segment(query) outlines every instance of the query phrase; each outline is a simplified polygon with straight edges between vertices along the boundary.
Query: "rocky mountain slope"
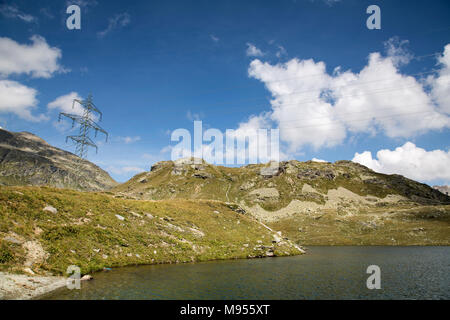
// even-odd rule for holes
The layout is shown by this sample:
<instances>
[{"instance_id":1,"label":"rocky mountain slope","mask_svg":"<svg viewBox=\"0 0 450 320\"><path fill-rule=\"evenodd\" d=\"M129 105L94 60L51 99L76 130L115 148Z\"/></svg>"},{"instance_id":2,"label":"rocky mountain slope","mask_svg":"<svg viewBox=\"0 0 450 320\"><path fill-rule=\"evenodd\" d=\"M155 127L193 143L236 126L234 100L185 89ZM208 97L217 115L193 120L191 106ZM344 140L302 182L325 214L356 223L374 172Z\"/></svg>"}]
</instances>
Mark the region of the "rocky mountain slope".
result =
<instances>
[{"instance_id":1,"label":"rocky mountain slope","mask_svg":"<svg viewBox=\"0 0 450 320\"><path fill-rule=\"evenodd\" d=\"M84 160L69 152L53 147L40 138L28 132L12 132L0 129L0 185L47 185L62 188L68 188L94 191L110 189L117 184L109 175L109 174L91 162Z\"/></svg>"},{"instance_id":2,"label":"rocky mountain slope","mask_svg":"<svg viewBox=\"0 0 450 320\"><path fill-rule=\"evenodd\" d=\"M111 190L119 197L142 199L210 199L237 203L245 212L301 244L312 245L346 244L351 245L403 245L450 244L450 197L427 185L411 180L399 175L388 175L377 173L359 164L348 161L338 161L334 163L287 161L274 168L269 165L249 165L238 168L234 168L211 165L204 162L196 163L191 159L183 159L175 162L167 161L156 163L151 170L137 175L127 182Z\"/></svg>"}]
</instances>

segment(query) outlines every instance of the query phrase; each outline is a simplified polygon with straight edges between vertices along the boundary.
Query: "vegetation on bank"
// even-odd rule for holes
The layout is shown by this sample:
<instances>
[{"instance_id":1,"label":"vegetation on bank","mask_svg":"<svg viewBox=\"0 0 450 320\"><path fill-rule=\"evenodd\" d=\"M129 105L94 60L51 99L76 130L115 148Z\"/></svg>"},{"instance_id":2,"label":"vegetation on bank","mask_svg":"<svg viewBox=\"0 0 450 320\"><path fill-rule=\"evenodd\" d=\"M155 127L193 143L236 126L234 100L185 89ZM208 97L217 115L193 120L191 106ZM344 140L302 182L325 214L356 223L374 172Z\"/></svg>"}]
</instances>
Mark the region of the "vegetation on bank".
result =
<instances>
[{"instance_id":1,"label":"vegetation on bank","mask_svg":"<svg viewBox=\"0 0 450 320\"><path fill-rule=\"evenodd\" d=\"M272 255L281 256L301 253L296 247L284 240L273 243L274 234L259 223L237 210L235 205L214 201L171 200L155 201L146 201L118 199L108 194L41 187L0 187L0 269L15 272L22 272L24 266L29 266L32 271L39 273L46 271L63 275L70 264L80 266L83 274L109 267L142 264L175 263L221 259L243 258Z\"/></svg>"},{"instance_id":2,"label":"vegetation on bank","mask_svg":"<svg viewBox=\"0 0 450 320\"><path fill-rule=\"evenodd\" d=\"M450 205L444 205L426 206L406 203L381 207L368 207L351 212L350 211L329 209L309 214L301 214L279 220L267 224L272 228L283 231L290 239L305 246L312 245L434 245L450 245Z\"/></svg>"}]
</instances>

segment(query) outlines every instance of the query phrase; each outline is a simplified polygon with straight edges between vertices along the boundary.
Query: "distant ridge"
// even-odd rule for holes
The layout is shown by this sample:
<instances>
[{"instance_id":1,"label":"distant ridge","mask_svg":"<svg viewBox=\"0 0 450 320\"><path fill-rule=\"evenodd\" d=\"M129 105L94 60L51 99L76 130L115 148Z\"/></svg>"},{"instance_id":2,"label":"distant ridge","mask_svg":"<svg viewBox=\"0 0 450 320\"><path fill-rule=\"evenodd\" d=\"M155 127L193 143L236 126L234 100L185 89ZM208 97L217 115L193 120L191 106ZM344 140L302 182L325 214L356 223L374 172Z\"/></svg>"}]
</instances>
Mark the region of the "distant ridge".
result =
<instances>
[{"instance_id":1,"label":"distant ridge","mask_svg":"<svg viewBox=\"0 0 450 320\"><path fill-rule=\"evenodd\" d=\"M447 186L433 186L433 188L439 191L444 194L449 195L450 195L450 186L446 185Z\"/></svg>"},{"instance_id":2,"label":"distant ridge","mask_svg":"<svg viewBox=\"0 0 450 320\"><path fill-rule=\"evenodd\" d=\"M38 136L28 132L11 132L0 128L0 185L28 185L41 186L46 185L61 188L68 188L89 191L99 191L111 189L117 184L109 175L108 173L89 161L82 159L71 153L52 146Z\"/></svg>"},{"instance_id":3,"label":"distant ridge","mask_svg":"<svg viewBox=\"0 0 450 320\"><path fill-rule=\"evenodd\" d=\"M281 162L275 169L267 164L255 164L238 167L217 166L200 161L182 159L175 161L162 161L153 165L150 172L140 173L128 181L114 188L113 192L137 199L170 199L174 198L207 199L234 202L250 207L258 205L267 210L273 211L286 207L293 201L303 203L306 208L339 208L344 201L364 206L381 205L387 202L408 202L426 205L450 204L450 197L429 186L395 174L390 175L378 173L360 164L344 160L333 163L308 161L302 162L294 160Z\"/></svg>"}]
</instances>

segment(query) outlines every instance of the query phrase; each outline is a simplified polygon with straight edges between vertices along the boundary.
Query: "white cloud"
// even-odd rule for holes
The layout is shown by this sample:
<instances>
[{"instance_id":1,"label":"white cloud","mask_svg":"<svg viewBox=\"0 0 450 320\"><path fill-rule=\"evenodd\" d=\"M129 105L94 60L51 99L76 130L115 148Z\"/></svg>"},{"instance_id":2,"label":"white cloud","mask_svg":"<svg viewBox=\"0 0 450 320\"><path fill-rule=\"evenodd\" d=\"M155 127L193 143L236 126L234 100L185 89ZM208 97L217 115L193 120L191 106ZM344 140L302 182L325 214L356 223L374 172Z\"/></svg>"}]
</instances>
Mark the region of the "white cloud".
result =
<instances>
[{"instance_id":1,"label":"white cloud","mask_svg":"<svg viewBox=\"0 0 450 320\"><path fill-rule=\"evenodd\" d=\"M58 97L47 105L48 109L53 110L57 109L61 112L70 113L72 114L83 115L84 108L81 105L77 103L73 104L74 99L83 100L77 92L71 92L71 93ZM72 109L72 105L74 106Z\"/></svg>"},{"instance_id":2,"label":"white cloud","mask_svg":"<svg viewBox=\"0 0 450 320\"><path fill-rule=\"evenodd\" d=\"M36 90L23 85L15 81L5 80L0 80L0 113L13 113L25 120L36 122L46 120L48 119L43 115L35 116L31 113L32 109L36 107L38 102L36 98L37 92Z\"/></svg>"},{"instance_id":3,"label":"white cloud","mask_svg":"<svg viewBox=\"0 0 450 320\"><path fill-rule=\"evenodd\" d=\"M55 17L51 11L51 9L50 8L46 8L44 7L40 9L40 13L45 16L45 17L50 19L54 19Z\"/></svg>"},{"instance_id":4,"label":"white cloud","mask_svg":"<svg viewBox=\"0 0 450 320\"><path fill-rule=\"evenodd\" d=\"M192 113L189 109L186 114L186 118L190 121L196 121L201 120L202 117L204 117L203 113Z\"/></svg>"},{"instance_id":5,"label":"white cloud","mask_svg":"<svg viewBox=\"0 0 450 320\"><path fill-rule=\"evenodd\" d=\"M14 74L19 74L24 73L30 75L35 78L49 78L56 72L67 72L59 63L59 59L62 57L61 50L55 47L50 47L44 38L37 35L31 37L32 44L20 44L11 39L4 37L0 37L0 75L5 77Z\"/></svg>"},{"instance_id":6,"label":"white cloud","mask_svg":"<svg viewBox=\"0 0 450 320\"><path fill-rule=\"evenodd\" d=\"M277 58L281 58L282 56L287 54L287 52L285 48L283 46L279 45L278 44L278 49L276 53L275 54Z\"/></svg>"},{"instance_id":7,"label":"white cloud","mask_svg":"<svg viewBox=\"0 0 450 320\"><path fill-rule=\"evenodd\" d=\"M450 151L436 150L428 151L422 148L418 147L413 143L407 141L403 146L399 147L392 151L387 149L377 151L376 158L372 158L371 151L366 151L360 154L356 152L352 161L359 163L368 167L375 171L388 174L400 174L413 180L424 181L443 180L450 181Z\"/></svg>"},{"instance_id":8,"label":"white cloud","mask_svg":"<svg viewBox=\"0 0 450 320\"><path fill-rule=\"evenodd\" d=\"M379 53L370 53L367 65L359 72L346 71L342 72L340 66L331 74L327 73L325 63L311 59L293 59L285 63L272 64L255 59L249 64L249 76L262 81L273 96L271 102L272 110L264 115L265 121L273 121L280 127L280 139L288 145L288 153L298 152L304 145L309 145L316 149L322 147L330 147L341 144L347 137L359 133L383 134L392 138L406 138L418 135L431 130L437 130L450 127L449 110L450 92L448 88L450 81L450 45L446 46L444 54L439 60L442 66L440 73L426 82L433 87L433 95L427 91L424 83L411 76L403 74L398 70L398 65L407 61L401 55L410 55L403 49L394 49L395 42L402 46L405 42L391 40L387 46L389 55L384 57Z\"/></svg>"},{"instance_id":9,"label":"white cloud","mask_svg":"<svg viewBox=\"0 0 450 320\"><path fill-rule=\"evenodd\" d=\"M313 157L311 161L315 162L324 163L328 162L328 161L320 159L314 158Z\"/></svg>"},{"instance_id":10,"label":"white cloud","mask_svg":"<svg viewBox=\"0 0 450 320\"><path fill-rule=\"evenodd\" d=\"M126 144L130 144L141 140L141 137L139 136L132 136L134 137L128 136L124 136L126 137L117 137L117 140Z\"/></svg>"},{"instance_id":11,"label":"white cloud","mask_svg":"<svg viewBox=\"0 0 450 320\"><path fill-rule=\"evenodd\" d=\"M307 143L317 148L323 146L332 146L342 141L346 136L345 126L341 123L336 121L336 116L332 106L320 97L321 91L329 86L330 77L325 73L325 64L321 62L316 63L312 60L304 60L292 59L284 64L270 65L257 59L251 62L249 69L249 75L264 82L274 98L271 102L273 110L265 116L279 124L281 140L289 144L289 153L293 153ZM302 92L301 96L293 93ZM299 77L306 77L305 81ZM306 100L310 103L301 103ZM299 125L303 128L295 128Z\"/></svg>"},{"instance_id":12,"label":"white cloud","mask_svg":"<svg viewBox=\"0 0 450 320\"><path fill-rule=\"evenodd\" d=\"M218 42L221 40L216 36L212 34L210 36L211 40L212 40L217 43Z\"/></svg>"},{"instance_id":13,"label":"white cloud","mask_svg":"<svg viewBox=\"0 0 450 320\"><path fill-rule=\"evenodd\" d=\"M99 4L98 3L96 0L67 0L66 3L66 7L70 6L71 5L77 5L84 9L84 10L88 10L90 8L88 7L93 7Z\"/></svg>"},{"instance_id":14,"label":"white cloud","mask_svg":"<svg viewBox=\"0 0 450 320\"><path fill-rule=\"evenodd\" d=\"M336 3L342 1L340 0L323 0L328 6L332 6Z\"/></svg>"},{"instance_id":15,"label":"white cloud","mask_svg":"<svg viewBox=\"0 0 450 320\"><path fill-rule=\"evenodd\" d=\"M147 171L144 169L139 167L131 166L117 167L113 166L109 166L106 170L113 173L113 174L120 175L133 174L142 172Z\"/></svg>"},{"instance_id":16,"label":"white cloud","mask_svg":"<svg viewBox=\"0 0 450 320\"><path fill-rule=\"evenodd\" d=\"M397 37L393 37L383 43L388 56L392 58L394 65L399 66L409 63L414 56L405 48L409 44L409 40L401 40Z\"/></svg>"},{"instance_id":17,"label":"white cloud","mask_svg":"<svg viewBox=\"0 0 450 320\"><path fill-rule=\"evenodd\" d=\"M17 5L13 5L3 4L4 5L0 5L0 12L4 17L9 18L19 19L28 23L35 22L37 21L36 17L33 16L29 14L27 14L18 9Z\"/></svg>"},{"instance_id":18,"label":"white cloud","mask_svg":"<svg viewBox=\"0 0 450 320\"><path fill-rule=\"evenodd\" d=\"M171 152L173 148L173 146L169 145L164 147L160 150L160 154L165 154ZM150 156L150 155L146 155L145 158L151 157Z\"/></svg>"},{"instance_id":19,"label":"white cloud","mask_svg":"<svg viewBox=\"0 0 450 320\"><path fill-rule=\"evenodd\" d=\"M124 27L129 24L131 20L129 14L125 12L125 13L116 14L115 16L109 19L108 26L105 30L99 32L96 34L100 37L103 37L115 29L119 28Z\"/></svg>"},{"instance_id":20,"label":"white cloud","mask_svg":"<svg viewBox=\"0 0 450 320\"><path fill-rule=\"evenodd\" d=\"M259 49L257 47L250 43L247 43L246 55L250 57L260 57L264 55L264 53Z\"/></svg>"},{"instance_id":21,"label":"white cloud","mask_svg":"<svg viewBox=\"0 0 450 320\"><path fill-rule=\"evenodd\" d=\"M442 55L438 57L438 62L441 68L436 76L428 76L427 82L431 88L431 95L434 100L439 107L440 111L447 114L450 114L450 44L447 44Z\"/></svg>"}]
</instances>

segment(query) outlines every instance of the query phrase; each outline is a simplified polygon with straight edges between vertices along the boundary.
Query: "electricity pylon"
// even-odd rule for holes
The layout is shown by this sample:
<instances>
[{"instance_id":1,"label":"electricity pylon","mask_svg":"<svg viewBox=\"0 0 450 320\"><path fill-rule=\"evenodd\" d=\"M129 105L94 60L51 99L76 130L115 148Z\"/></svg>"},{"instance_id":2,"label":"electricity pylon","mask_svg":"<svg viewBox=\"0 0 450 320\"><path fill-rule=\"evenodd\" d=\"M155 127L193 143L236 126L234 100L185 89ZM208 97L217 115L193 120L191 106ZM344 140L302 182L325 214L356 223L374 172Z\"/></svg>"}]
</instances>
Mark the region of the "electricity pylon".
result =
<instances>
[{"instance_id":1,"label":"electricity pylon","mask_svg":"<svg viewBox=\"0 0 450 320\"><path fill-rule=\"evenodd\" d=\"M83 107L83 115L71 114L60 112L58 121L61 121L62 116L72 119L72 129L76 123L80 124L79 135L66 137L66 144L70 138L76 145L76 153L79 157L84 159L87 155L87 151L89 146L93 147L98 151L97 145L93 142L89 136L90 130L93 129L95 130L95 136L96 138L98 131L106 135L106 142L108 138L108 133L99 126L96 122L91 119L94 113L98 114L100 122L102 119L102 114L93 103L91 94L89 94L86 100L73 99L72 110L77 102L79 104Z\"/></svg>"}]
</instances>

